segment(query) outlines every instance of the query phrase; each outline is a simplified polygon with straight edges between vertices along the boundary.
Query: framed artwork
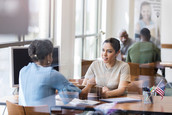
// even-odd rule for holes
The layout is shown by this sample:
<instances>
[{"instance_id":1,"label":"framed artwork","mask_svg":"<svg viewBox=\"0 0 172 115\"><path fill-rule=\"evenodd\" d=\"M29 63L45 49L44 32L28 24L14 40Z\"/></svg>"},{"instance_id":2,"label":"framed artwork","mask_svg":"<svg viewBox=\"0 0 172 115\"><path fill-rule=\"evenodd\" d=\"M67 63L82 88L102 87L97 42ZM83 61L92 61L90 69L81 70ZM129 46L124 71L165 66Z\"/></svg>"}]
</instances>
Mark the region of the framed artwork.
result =
<instances>
[{"instance_id":1,"label":"framed artwork","mask_svg":"<svg viewBox=\"0 0 172 115\"><path fill-rule=\"evenodd\" d=\"M135 0L135 7L134 11L135 15L134 19L135 21L134 20L135 27L134 25L135 39L136 41L140 41L140 34L139 34L141 29L146 28L148 28L150 30L151 34L151 40L156 46L160 48L160 35L161 27L160 29L161 17L161 13L160 15L161 7L161 0Z\"/></svg>"}]
</instances>

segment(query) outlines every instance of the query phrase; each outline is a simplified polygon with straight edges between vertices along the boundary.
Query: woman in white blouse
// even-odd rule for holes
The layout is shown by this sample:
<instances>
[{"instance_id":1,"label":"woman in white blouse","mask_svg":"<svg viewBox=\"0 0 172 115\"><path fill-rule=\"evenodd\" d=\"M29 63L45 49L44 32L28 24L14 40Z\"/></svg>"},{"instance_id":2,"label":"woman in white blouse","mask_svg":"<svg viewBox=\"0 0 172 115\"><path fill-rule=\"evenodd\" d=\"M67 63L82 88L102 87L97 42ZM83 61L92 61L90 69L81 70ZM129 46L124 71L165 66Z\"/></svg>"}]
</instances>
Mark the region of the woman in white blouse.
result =
<instances>
[{"instance_id":1,"label":"woman in white blouse","mask_svg":"<svg viewBox=\"0 0 172 115\"><path fill-rule=\"evenodd\" d=\"M130 82L130 69L128 64L124 62L120 61L116 59L117 56L120 52L120 41L115 38L109 38L104 41L102 49L102 60L97 60L92 63L89 68L85 76L85 78L83 82L83 85L86 85L88 82L88 80L94 82L95 82L95 84L102 87L102 96L107 98L110 97L123 95L129 82Z\"/></svg>"}]
</instances>

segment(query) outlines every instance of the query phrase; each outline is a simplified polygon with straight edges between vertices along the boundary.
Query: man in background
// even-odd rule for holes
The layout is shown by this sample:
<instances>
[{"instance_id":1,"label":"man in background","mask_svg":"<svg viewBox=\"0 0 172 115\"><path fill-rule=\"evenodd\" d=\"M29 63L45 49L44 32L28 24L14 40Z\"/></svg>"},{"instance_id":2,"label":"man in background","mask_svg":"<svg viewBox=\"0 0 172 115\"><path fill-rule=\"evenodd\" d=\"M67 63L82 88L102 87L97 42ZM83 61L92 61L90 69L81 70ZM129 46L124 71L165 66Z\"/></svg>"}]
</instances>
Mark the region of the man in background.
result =
<instances>
[{"instance_id":1,"label":"man in background","mask_svg":"<svg viewBox=\"0 0 172 115\"><path fill-rule=\"evenodd\" d=\"M129 38L126 30L122 30L119 35L121 43L121 53L122 61L125 61L126 59L127 54L128 52L128 48L134 43L134 39L133 41L131 38Z\"/></svg>"},{"instance_id":2,"label":"man in background","mask_svg":"<svg viewBox=\"0 0 172 115\"><path fill-rule=\"evenodd\" d=\"M155 45L151 42L150 43L151 34L149 30L150 29L144 28L140 31L141 42L138 42L134 44L129 48L127 56L126 62L138 63L141 64L145 63L160 62L161 60L160 53L160 49Z\"/></svg>"}]
</instances>

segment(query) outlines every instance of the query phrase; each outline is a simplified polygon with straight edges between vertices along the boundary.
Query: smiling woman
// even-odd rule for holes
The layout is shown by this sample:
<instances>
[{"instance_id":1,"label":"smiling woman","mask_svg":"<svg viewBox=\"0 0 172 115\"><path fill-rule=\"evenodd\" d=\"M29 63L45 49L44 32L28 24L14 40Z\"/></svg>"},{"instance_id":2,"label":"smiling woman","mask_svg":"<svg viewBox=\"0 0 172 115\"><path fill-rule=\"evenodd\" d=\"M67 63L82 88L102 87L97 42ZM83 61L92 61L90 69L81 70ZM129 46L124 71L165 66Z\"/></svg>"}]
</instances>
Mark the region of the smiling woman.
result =
<instances>
[{"instance_id":1,"label":"smiling woman","mask_svg":"<svg viewBox=\"0 0 172 115\"><path fill-rule=\"evenodd\" d=\"M104 97L108 97L119 96L124 94L127 86L130 81L130 71L129 66L127 63L117 60L116 58L120 51L120 41L115 38L109 38L103 42L102 53L102 60L97 60L92 63L87 72L84 80L83 85L85 85L91 81L96 83L97 85L102 87L102 96Z\"/></svg>"}]
</instances>

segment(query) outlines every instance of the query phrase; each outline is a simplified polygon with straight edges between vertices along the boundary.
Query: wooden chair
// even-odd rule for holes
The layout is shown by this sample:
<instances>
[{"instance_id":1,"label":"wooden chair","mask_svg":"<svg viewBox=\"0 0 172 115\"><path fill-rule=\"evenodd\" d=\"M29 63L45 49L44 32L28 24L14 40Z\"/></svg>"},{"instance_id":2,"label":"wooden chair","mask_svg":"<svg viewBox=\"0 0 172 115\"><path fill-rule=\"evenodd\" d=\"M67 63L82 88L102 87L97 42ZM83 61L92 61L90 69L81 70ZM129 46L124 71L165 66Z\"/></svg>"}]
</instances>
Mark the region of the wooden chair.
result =
<instances>
[{"instance_id":1,"label":"wooden chair","mask_svg":"<svg viewBox=\"0 0 172 115\"><path fill-rule=\"evenodd\" d=\"M130 63L129 61L128 65L129 63L130 69L131 81L135 81L138 80L138 76L140 75L140 71L139 64L135 63Z\"/></svg>"},{"instance_id":2,"label":"wooden chair","mask_svg":"<svg viewBox=\"0 0 172 115\"><path fill-rule=\"evenodd\" d=\"M43 105L41 106L24 106L24 108L26 115L50 115L49 108L47 105Z\"/></svg>"},{"instance_id":3,"label":"wooden chair","mask_svg":"<svg viewBox=\"0 0 172 115\"><path fill-rule=\"evenodd\" d=\"M130 74L134 76L145 75L151 76L155 76L157 71L156 72L157 68L156 63L151 63L141 64L128 62L128 63L130 67Z\"/></svg>"},{"instance_id":4,"label":"wooden chair","mask_svg":"<svg viewBox=\"0 0 172 115\"><path fill-rule=\"evenodd\" d=\"M148 86L150 87L154 85L155 84L156 68L157 70L156 63L150 63L144 64L132 63L130 62L128 63L130 67L131 81L131 82L128 87L128 92L136 93L141 94L142 94L142 87L144 86Z\"/></svg>"},{"instance_id":5,"label":"wooden chair","mask_svg":"<svg viewBox=\"0 0 172 115\"><path fill-rule=\"evenodd\" d=\"M140 70L140 75L145 75L152 76L156 76L157 70L158 69L156 65L156 63L148 63L144 64L140 64L139 66Z\"/></svg>"},{"instance_id":6,"label":"wooden chair","mask_svg":"<svg viewBox=\"0 0 172 115\"><path fill-rule=\"evenodd\" d=\"M8 111L8 115L50 115L49 109L47 105L43 106L45 105L41 106L23 106L9 102L10 101L6 101L6 103Z\"/></svg>"},{"instance_id":7,"label":"wooden chair","mask_svg":"<svg viewBox=\"0 0 172 115\"><path fill-rule=\"evenodd\" d=\"M24 107L20 105L12 103L8 101L6 101L7 108L8 112L8 115L25 115Z\"/></svg>"},{"instance_id":8,"label":"wooden chair","mask_svg":"<svg viewBox=\"0 0 172 115\"><path fill-rule=\"evenodd\" d=\"M94 60L82 60L81 65L81 73L82 79L84 77L89 67Z\"/></svg>"},{"instance_id":9,"label":"wooden chair","mask_svg":"<svg viewBox=\"0 0 172 115\"><path fill-rule=\"evenodd\" d=\"M128 93L133 94L142 94L142 88L143 80L140 80L136 81L130 81L132 82L128 85L127 89Z\"/></svg>"},{"instance_id":10,"label":"wooden chair","mask_svg":"<svg viewBox=\"0 0 172 115\"><path fill-rule=\"evenodd\" d=\"M140 71L139 64L135 63L128 62L128 63L130 67L130 73L132 76L136 76L140 75Z\"/></svg>"}]
</instances>

